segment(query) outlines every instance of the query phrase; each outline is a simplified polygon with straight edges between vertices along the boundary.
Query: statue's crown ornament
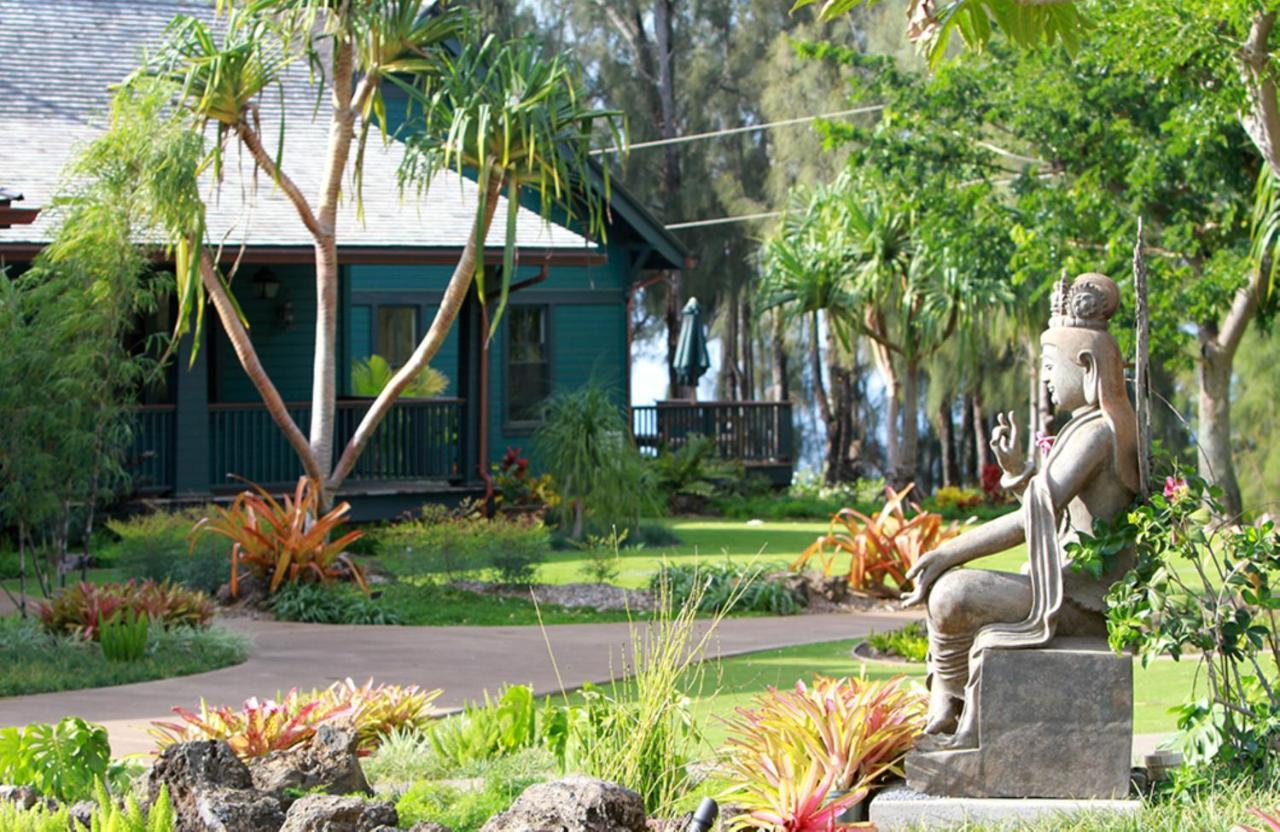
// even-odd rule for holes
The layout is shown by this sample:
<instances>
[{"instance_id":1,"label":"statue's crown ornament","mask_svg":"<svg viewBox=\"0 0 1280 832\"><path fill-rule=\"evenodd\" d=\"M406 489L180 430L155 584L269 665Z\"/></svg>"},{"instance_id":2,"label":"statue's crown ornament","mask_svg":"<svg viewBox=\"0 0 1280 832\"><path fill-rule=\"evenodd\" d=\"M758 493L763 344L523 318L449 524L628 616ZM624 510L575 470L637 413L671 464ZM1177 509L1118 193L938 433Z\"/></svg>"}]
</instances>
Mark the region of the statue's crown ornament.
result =
<instances>
[{"instance_id":1,"label":"statue's crown ornament","mask_svg":"<svg viewBox=\"0 0 1280 832\"><path fill-rule=\"evenodd\" d=\"M1065 274L1055 286L1051 300L1051 315L1048 328L1077 328L1106 330L1110 319L1119 307L1120 293L1116 283L1105 275L1085 272L1069 283Z\"/></svg>"}]
</instances>

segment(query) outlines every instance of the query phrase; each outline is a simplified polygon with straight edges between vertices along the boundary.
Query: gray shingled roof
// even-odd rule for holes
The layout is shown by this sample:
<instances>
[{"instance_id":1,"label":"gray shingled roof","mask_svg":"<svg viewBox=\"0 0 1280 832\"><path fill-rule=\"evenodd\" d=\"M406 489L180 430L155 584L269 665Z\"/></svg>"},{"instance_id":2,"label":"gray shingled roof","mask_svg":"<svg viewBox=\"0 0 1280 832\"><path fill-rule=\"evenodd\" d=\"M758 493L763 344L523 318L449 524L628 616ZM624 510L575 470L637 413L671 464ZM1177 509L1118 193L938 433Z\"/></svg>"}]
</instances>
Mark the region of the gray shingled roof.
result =
<instances>
[{"instance_id":1,"label":"gray shingled roof","mask_svg":"<svg viewBox=\"0 0 1280 832\"><path fill-rule=\"evenodd\" d=\"M195 0L0 0L0 180L24 194L27 207L44 207L56 190L60 170L76 148L103 128L109 96L108 85L123 79L137 64L142 50L158 44L169 21L179 13L213 18L212 3ZM340 212L337 236L342 247L459 247L465 244L474 216L478 189L471 181L448 172L438 175L424 198L400 195L396 173L403 150L397 142L385 147L371 135L365 161L364 220L361 224L349 199ZM220 189L211 179L206 185L210 233L215 241L256 246L306 246L313 242L290 204L265 176L253 177L250 159L233 146ZM315 121L305 68L298 66L290 77L283 167L313 201L319 189L327 130L324 107ZM580 248L588 242L563 226L545 223L536 213L521 208L517 229L517 244L532 248ZM50 218L43 215L33 224L0 230L0 243L47 243L50 237ZM266 146L275 149L278 96L271 94L262 100ZM505 223L496 221L487 243L501 246ZM503 218L505 209L500 203L495 217Z\"/></svg>"}]
</instances>

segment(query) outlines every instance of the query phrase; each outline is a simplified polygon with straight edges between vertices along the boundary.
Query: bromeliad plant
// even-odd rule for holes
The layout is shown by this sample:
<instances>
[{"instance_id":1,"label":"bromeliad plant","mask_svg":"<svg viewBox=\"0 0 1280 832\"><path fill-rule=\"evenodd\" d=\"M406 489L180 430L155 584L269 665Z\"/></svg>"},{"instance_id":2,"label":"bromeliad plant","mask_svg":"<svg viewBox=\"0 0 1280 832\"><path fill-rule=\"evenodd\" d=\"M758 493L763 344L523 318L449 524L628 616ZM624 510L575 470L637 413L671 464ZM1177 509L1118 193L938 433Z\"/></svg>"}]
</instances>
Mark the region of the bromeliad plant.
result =
<instances>
[{"instance_id":1,"label":"bromeliad plant","mask_svg":"<svg viewBox=\"0 0 1280 832\"><path fill-rule=\"evenodd\" d=\"M334 538L350 510L350 503L343 502L321 515L321 490L306 476L299 479L292 497L279 502L258 485L239 493L228 509L212 505L212 515L199 521L192 531L192 546L205 534L214 534L232 540L230 582L231 596L238 596L242 565L267 583L273 594L286 580L291 583L310 580L325 582L348 575L367 591L362 572L345 554L346 547L364 535L359 530Z\"/></svg>"},{"instance_id":2,"label":"bromeliad plant","mask_svg":"<svg viewBox=\"0 0 1280 832\"><path fill-rule=\"evenodd\" d=\"M150 732L161 749L174 743L208 739L224 740L241 759L251 759L291 747L311 738L323 724L346 725L357 733L357 753L363 756L374 752L384 736L396 729L424 729L436 715L430 704L441 694L441 690L425 691L416 686L374 685L372 680L361 686L348 679L321 691L300 692L296 688L275 699L250 698L238 709L201 702L199 713L180 707L173 709L183 722L154 722Z\"/></svg>"},{"instance_id":3,"label":"bromeliad plant","mask_svg":"<svg viewBox=\"0 0 1280 832\"><path fill-rule=\"evenodd\" d=\"M875 518L851 508L844 508L832 517L827 534L821 536L803 552L792 565L792 570L801 571L815 560L827 576L832 574L839 559L849 555L848 581L853 588L873 592L896 594L911 587L906 574L920 557L961 532L962 528L957 522L944 525L941 515L922 510L917 503L909 503L913 516L908 517L903 507L914 483L898 492L886 485L887 501ZM888 586L889 579L896 585L896 589Z\"/></svg>"},{"instance_id":4,"label":"bromeliad plant","mask_svg":"<svg viewBox=\"0 0 1280 832\"><path fill-rule=\"evenodd\" d=\"M815 832L834 829L839 815L866 797L870 788L888 774L901 774L900 763L924 725L925 695L903 677L882 681L816 677L811 686L798 681L793 690L770 689L756 698L751 707L737 708L735 716L725 720L730 733L725 755L727 769L737 784L730 798L745 811L733 821L739 826L782 832Z\"/></svg>"},{"instance_id":5,"label":"bromeliad plant","mask_svg":"<svg viewBox=\"0 0 1280 832\"><path fill-rule=\"evenodd\" d=\"M90 640L99 639L100 624L127 610L145 616L151 623L167 628L178 626L206 628L213 617L213 606L209 598L201 592L188 590L169 581L157 582L148 580L143 582L112 583L97 585L83 582L67 588L52 600L43 603L36 609L44 627L50 633L78 636Z\"/></svg>"}]
</instances>

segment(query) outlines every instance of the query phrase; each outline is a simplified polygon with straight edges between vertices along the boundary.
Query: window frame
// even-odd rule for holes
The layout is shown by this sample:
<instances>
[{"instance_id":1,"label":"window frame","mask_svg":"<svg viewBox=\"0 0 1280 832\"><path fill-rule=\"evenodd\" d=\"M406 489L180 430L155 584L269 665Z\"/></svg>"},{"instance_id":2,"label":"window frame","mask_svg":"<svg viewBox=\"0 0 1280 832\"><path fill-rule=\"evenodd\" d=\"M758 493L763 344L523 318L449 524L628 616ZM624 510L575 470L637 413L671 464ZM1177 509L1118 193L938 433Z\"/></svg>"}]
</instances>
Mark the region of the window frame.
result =
<instances>
[{"instance_id":1,"label":"window frame","mask_svg":"<svg viewBox=\"0 0 1280 832\"><path fill-rule=\"evenodd\" d=\"M534 309L541 312L543 319L544 344L545 356L543 363L545 370L546 393L548 398L553 394L553 378L554 334L552 304L533 302L509 304L503 325L504 329L503 350L503 374L504 394L502 420L503 432L509 436L528 435L545 423L545 408L542 418L531 420L518 420L512 418L512 353L513 341L511 327L512 313L517 309Z\"/></svg>"}]
</instances>

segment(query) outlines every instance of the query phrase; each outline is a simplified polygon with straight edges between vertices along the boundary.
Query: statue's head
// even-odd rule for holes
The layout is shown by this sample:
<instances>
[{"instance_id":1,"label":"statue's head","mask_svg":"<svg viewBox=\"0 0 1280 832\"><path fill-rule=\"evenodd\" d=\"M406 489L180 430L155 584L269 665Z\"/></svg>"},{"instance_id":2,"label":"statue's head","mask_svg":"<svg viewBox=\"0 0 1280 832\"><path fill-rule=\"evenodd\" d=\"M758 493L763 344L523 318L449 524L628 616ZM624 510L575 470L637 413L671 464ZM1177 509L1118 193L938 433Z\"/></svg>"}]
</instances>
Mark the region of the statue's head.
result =
<instances>
[{"instance_id":1,"label":"statue's head","mask_svg":"<svg viewBox=\"0 0 1280 832\"><path fill-rule=\"evenodd\" d=\"M1136 419L1128 397L1124 373L1124 360L1114 336L1107 329L1110 319L1119 308L1120 290L1108 276L1086 272L1068 285L1065 276L1054 290L1049 325L1041 338L1043 375L1055 403L1061 408L1075 410L1085 407L1098 407L1111 424L1116 437L1117 469L1128 486L1137 490Z\"/></svg>"}]
</instances>

